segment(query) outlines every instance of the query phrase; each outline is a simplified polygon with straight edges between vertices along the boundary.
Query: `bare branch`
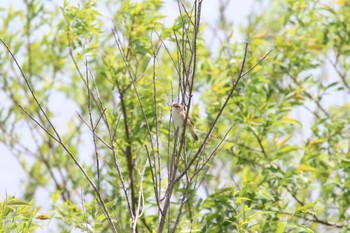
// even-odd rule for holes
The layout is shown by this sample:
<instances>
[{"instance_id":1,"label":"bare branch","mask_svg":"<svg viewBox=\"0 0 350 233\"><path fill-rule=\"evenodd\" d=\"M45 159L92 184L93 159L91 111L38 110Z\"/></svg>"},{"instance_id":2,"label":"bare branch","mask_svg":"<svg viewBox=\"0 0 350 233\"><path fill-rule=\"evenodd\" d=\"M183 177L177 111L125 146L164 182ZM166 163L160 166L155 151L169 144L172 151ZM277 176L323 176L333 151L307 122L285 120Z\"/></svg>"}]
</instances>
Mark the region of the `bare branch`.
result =
<instances>
[{"instance_id":1,"label":"bare branch","mask_svg":"<svg viewBox=\"0 0 350 233\"><path fill-rule=\"evenodd\" d=\"M86 179L87 179L91 186L94 190L98 198L98 201L101 206L106 217L113 231L113 232L117 232L116 228L113 221L112 220L108 210L99 191L94 183L72 153L64 143L56 129L47 115L44 109L43 109L34 92L22 70L19 64L11 51L2 39L0 39L0 40L10 54L16 64L22 75L23 80L24 79L27 86L30 91L32 96L35 101L36 104L39 108L41 112L45 117L45 118L54 132L56 136L52 134L46 129L27 112L20 106L19 107L41 128L53 139L61 145L71 158L82 173Z\"/></svg>"}]
</instances>

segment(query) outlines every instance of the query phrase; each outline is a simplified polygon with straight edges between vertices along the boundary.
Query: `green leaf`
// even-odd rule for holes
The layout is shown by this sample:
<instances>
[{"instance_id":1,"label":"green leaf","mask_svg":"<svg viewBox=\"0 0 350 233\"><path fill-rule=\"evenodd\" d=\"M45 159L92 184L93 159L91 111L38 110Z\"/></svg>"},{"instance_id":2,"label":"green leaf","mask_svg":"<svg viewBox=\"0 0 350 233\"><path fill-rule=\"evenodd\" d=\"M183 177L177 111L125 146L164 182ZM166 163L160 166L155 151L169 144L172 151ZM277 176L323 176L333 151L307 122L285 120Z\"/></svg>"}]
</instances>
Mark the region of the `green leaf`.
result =
<instances>
[{"instance_id":1,"label":"green leaf","mask_svg":"<svg viewBox=\"0 0 350 233\"><path fill-rule=\"evenodd\" d=\"M6 205L11 206L21 206L23 205L30 206L30 203L17 199L11 199L7 201L6 204Z\"/></svg>"},{"instance_id":2,"label":"green leaf","mask_svg":"<svg viewBox=\"0 0 350 233\"><path fill-rule=\"evenodd\" d=\"M277 225L276 233L283 233L285 228L285 224L283 222L279 221Z\"/></svg>"},{"instance_id":3,"label":"green leaf","mask_svg":"<svg viewBox=\"0 0 350 233\"><path fill-rule=\"evenodd\" d=\"M317 204L318 200L317 200L315 201L314 201L303 206L297 208L296 212L300 212L306 210L308 210L312 208Z\"/></svg>"}]
</instances>

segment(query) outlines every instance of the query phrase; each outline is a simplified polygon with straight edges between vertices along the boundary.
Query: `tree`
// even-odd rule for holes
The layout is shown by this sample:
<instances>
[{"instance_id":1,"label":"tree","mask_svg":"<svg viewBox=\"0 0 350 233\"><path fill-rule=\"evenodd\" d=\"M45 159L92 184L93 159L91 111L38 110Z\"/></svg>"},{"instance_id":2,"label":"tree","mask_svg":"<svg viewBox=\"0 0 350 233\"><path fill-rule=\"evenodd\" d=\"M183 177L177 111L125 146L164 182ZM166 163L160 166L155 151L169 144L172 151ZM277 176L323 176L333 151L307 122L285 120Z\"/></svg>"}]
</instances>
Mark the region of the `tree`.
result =
<instances>
[{"instance_id":1,"label":"tree","mask_svg":"<svg viewBox=\"0 0 350 233\"><path fill-rule=\"evenodd\" d=\"M349 137L349 107L346 101L349 96L349 27L345 20L350 16L350 4L345 0L326 5L314 0L277 1L267 9L251 14L249 25L241 30L248 39L248 43L239 43L233 38L232 24L225 16L225 10L230 1L220 1L220 20L214 30L221 42L218 48L211 48L202 37L206 26L201 23L201 8L205 1L178 2L179 15L170 28L162 24L161 0L133 1L108 1L104 2L84 1L78 7L65 2L61 8L41 1L25 1L25 10L8 9L2 14L1 88L7 104L1 107L1 142L10 148L28 175L24 200L35 200L35 194L40 187L45 187L52 196L53 219L60 220L57 227L65 233L74 228L89 232L173 232L190 231L213 232L347 232L349 197L348 177ZM169 104L174 102L185 104L196 125L200 140L196 143L188 137L186 131L175 128L172 123ZM56 109L58 101L62 101L74 111L64 123L61 119L64 114ZM104 17L100 10L103 5L111 13ZM112 30L104 29L107 21L112 23Z\"/></svg>"}]
</instances>

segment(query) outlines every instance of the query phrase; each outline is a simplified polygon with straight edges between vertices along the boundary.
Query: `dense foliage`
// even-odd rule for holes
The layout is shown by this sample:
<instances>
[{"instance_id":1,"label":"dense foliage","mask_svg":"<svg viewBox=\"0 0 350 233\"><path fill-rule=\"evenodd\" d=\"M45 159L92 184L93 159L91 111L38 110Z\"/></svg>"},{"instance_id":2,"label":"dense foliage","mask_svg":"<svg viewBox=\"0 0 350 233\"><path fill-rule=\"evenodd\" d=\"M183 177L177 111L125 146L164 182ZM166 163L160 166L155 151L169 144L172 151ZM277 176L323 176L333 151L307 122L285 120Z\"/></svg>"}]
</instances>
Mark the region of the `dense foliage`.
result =
<instances>
[{"instance_id":1,"label":"dense foliage","mask_svg":"<svg viewBox=\"0 0 350 233\"><path fill-rule=\"evenodd\" d=\"M50 228L64 232L76 229L86 232L188 232L348 232L350 219L350 103L350 58L350 2L338 0L325 4L317 0L291 0L271 1L271 6L251 14L248 25L241 28L249 46L237 40L229 18L225 18L225 5L231 1L220 1L220 19L214 29L220 46L210 47L202 35L211 29L201 22L201 7L206 1L178 2L178 16L171 26L165 26L161 0L130 1L82 1L78 6L65 2L57 5L45 1L29 0L24 2L24 9L7 8L1 10L0 39L4 42L0 51L0 82L2 103L0 107L0 140L18 160L28 176L22 197L26 202L11 198L4 198L0 206L0 232L8 229L31 233L40 220L31 206L39 189L44 188L51 199ZM185 102L196 125L200 140L195 142L174 127L171 121L169 103Z\"/></svg>"}]
</instances>

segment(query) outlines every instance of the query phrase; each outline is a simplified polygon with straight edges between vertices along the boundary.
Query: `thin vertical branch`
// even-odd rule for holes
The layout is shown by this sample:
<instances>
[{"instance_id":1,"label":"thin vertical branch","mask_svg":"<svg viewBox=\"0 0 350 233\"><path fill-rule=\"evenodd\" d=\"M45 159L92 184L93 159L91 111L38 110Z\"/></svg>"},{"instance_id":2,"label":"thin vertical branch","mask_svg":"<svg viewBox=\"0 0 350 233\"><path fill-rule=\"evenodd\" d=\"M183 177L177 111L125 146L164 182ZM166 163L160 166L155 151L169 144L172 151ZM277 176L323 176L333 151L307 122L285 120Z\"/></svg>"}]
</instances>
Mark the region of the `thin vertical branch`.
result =
<instances>
[{"instance_id":1,"label":"thin vertical branch","mask_svg":"<svg viewBox=\"0 0 350 233\"><path fill-rule=\"evenodd\" d=\"M88 181L95 192L97 196L99 204L100 204L107 219L113 231L113 232L117 232L116 228L102 197L101 193L100 193L95 184L88 175L84 169L79 163L72 152L68 148L61 138L55 127L48 116L38 100L29 82L23 72L23 71L12 52L8 47L4 41L0 39L1 43L4 45L19 69L26 84L37 106L39 107L40 111L44 116L53 131L55 135L54 135L47 129L42 125L32 116L20 106L19 106L27 115L29 117L52 138L61 145L77 166L84 176Z\"/></svg>"},{"instance_id":2,"label":"thin vertical branch","mask_svg":"<svg viewBox=\"0 0 350 233\"><path fill-rule=\"evenodd\" d=\"M100 192L100 167L99 156L96 141L96 135L95 131L97 126L95 128L92 116L91 105L91 96L92 94L90 90L89 81L89 74L87 65L87 61L85 62L86 70L86 76L87 94L87 100L88 112L90 121L90 125L92 130L93 142L94 146L96 163L97 181L97 188Z\"/></svg>"},{"instance_id":3,"label":"thin vertical branch","mask_svg":"<svg viewBox=\"0 0 350 233\"><path fill-rule=\"evenodd\" d=\"M135 233L137 232L137 222L138 218L142 217L142 216L144 212L144 200L143 187L142 183L143 184L145 169L146 171L147 161L141 173L139 171L140 177L140 185L139 189L138 200L136 212L135 218L133 221L133 223L132 232Z\"/></svg>"},{"instance_id":4,"label":"thin vertical branch","mask_svg":"<svg viewBox=\"0 0 350 233\"><path fill-rule=\"evenodd\" d=\"M49 124L51 129L53 130L58 140L61 141L60 135L59 134L56 130L51 121L47 115L45 111L34 93L34 91L29 82L29 81L24 74L24 73L18 62L14 55L5 42L1 39L0 38L1 43L5 46L7 51L8 51L16 65L20 71L21 75L23 78L26 84L26 85L30 92L36 104L39 108L41 113L42 113Z\"/></svg>"},{"instance_id":5,"label":"thin vertical branch","mask_svg":"<svg viewBox=\"0 0 350 233\"><path fill-rule=\"evenodd\" d=\"M154 47L152 40L151 41L153 53L153 94L154 110L154 114L156 130L156 151L153 152L154 158L154 165L155 173L156 177L155 178L157 191L156 194L157 203L159 203L159 201L161 190L161 184L162 180L161 175L161 160L159 152L160 147L159 136L159 127L158 123L159 119L158 120L157 105L157 98L156 77L156 60L157 54ZM160 49L159 47L158 51L158 53Z\"/></svg>"},{"instance_id":6,"label":"thin vertical branch","mask_svg":"<svg viewBox=\"0 0 350 233\"><path fill-rule=\"evenodd\" d=\"M170 166L170 170L168 180L169 180L168 185L166 192L165 201L162 214L158 228L158 232L162 232L165 224L165 219L170 207L170 202L176 180L176 174L178 166L180 156L184 147L186 139L185 137L186 127L186 123L188 118L189 108L191 103L193 87L195 72L196 60L197 52L196 54L197 46L197 38L199 30L200 20L201 6L202 0L198 1L196 0L194 4L195 18L193 42L192 46L189 42L189 29L191 25L186 26L186 24L181 13L180 3L178 0L179 10L182 18L183 26L183 31L182 36L181 47L179 46L180 44L175 35L177 46L178 44L178 51L180 54L180 67L182 67L182 81L180 76L179 79L179 90L182 90L182 103L185 103L186 92L188 86L189 92L189 100L186 105L188 108L183 128L180 139L181 139L178 152L176 152L177 143L174 144L174 148L171 162ZM186 56L187 42L191 52L189 65L188 66L186 60ZM190 17L190 15L186 12L187 16ZM175 132L179 132L178 128ZM177 141L177 136L174 141ZM191 79L189 83L189 78ZM188 19L191 21L191 18Z\"/></svg>"},{"instance_id":7,"label":"thin vertical branch","mask_svg":"<svg viewBox=\"0 0 350 233\"><path fill-rule=\"evenodd\" d=\"M219 111L207 134L206 134L205 138L203 142L200 146L196 153L191 160L188 165L182 173L176 178L176 182L177 182L184 176L187 171L201 154L203 153L208 142L214 129L224 110L225 109L228 102L236 89L239 82L243 76L243 72L245 65L248 49L248 42L246 42L244 55L241 67L239 74L230 91L226 98L226 99ZM272 50L270 50L264 57L260 59L256 65L253 67L255 67L263 61L270 54ZM245 76L248 73L244 73ZM249 70L252 71L252 69Z\"/></svg>"},{"instance_id":8,"label":"thin vertical branch","mask_svg":"<svg viewBox=\"0 0 350 233\"><path fill-rule=\"evenodd\" d=\"M154 147L153 145L151 132L149 124L138 92L137 89L131 67L130 67L128 59L129 52L125 54L122 46L121 43L120 39L116 30L112 29L113 34L115 41L115 42L120 53L127 68L127 71L129 75L129 77L133 87L144 117L146 124L149 136L152 149L152 153L154 153ZM127 154L128 167L130 180L130 186L132 198L132 207L134 218L136 215L136 196L135 192L134 173L134 165L135 161L132 155L132 153L130 143L130 134L129 136L128 145L126 150ZM127 116L127 112L126 107L123 96L123 92L121 90L121 86L117 85L120 95L122 107L122 111L124 116L124 120L125 127L128 126L128 122L125 118ZM129 51L128 47L127 51Z\"/></svg>"}]
</instances>

